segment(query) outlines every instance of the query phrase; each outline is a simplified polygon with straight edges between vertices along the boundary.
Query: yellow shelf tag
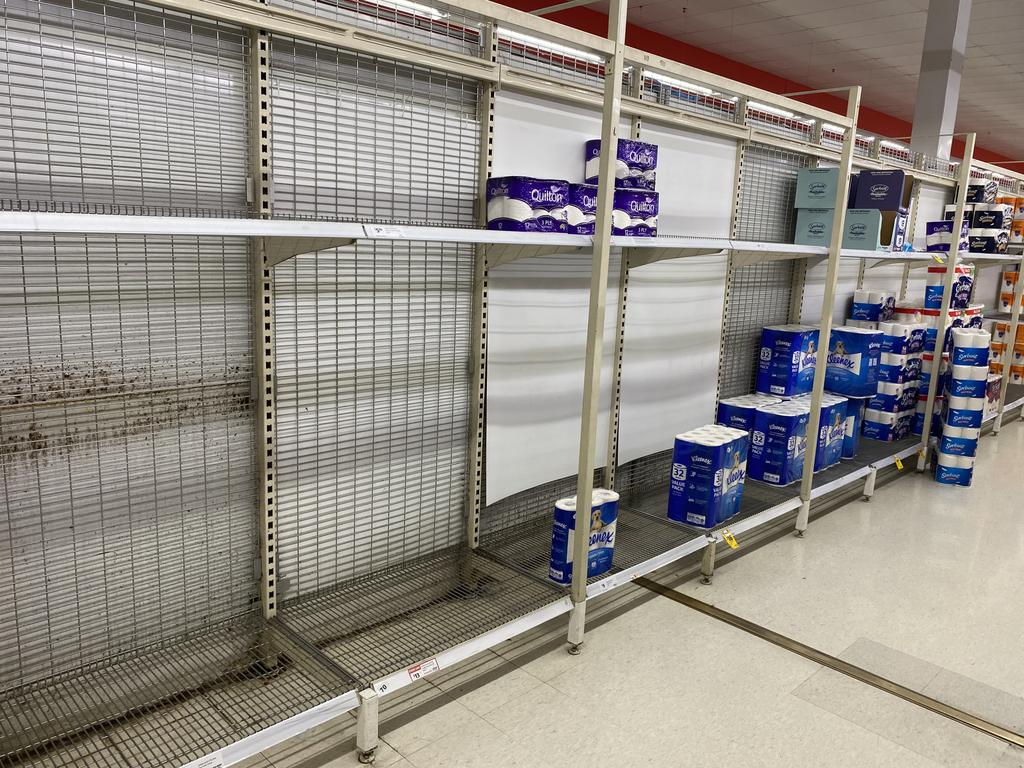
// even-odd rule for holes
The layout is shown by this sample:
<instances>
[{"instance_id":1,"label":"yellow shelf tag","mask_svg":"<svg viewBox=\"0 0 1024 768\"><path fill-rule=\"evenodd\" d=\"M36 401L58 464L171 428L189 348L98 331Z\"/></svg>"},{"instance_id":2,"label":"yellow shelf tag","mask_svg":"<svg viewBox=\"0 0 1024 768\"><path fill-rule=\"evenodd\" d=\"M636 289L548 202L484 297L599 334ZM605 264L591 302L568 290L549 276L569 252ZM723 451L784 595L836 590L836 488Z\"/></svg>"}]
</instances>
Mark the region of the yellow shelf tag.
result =
<instances>
[{"instance_id":1,"label":"yellow shelf tag","mask_svg":"<svg viewBox=\"0 0 1024 768\"><path fill-rule=\"evenodd\" d=\"M727 529L722 529L721 533L724 540L730 548L737 549L739 545L736 539L732 533Z\"/></svg>"},{"instance_id":2,"label":"yellow shelf tag","mask_svg":"<svg viewBox=\"0 0 1024 768\"><path fill-rule=\"evenodd\" d=\"M933 258L936 262L940 264L944 264L945 260L942 258L934 254Z\"/></svg>"},{"instance_id":3,"label":"yellow shelf tag","mask_svg":"<svg viewBox=\"0 0 1024 768\"><path fill-rule=\"evenodd\" d=\"M899 457L895 457L895 465L899 471L902 471L904 467L902 461Z\"/></svg>"}]
</instances>

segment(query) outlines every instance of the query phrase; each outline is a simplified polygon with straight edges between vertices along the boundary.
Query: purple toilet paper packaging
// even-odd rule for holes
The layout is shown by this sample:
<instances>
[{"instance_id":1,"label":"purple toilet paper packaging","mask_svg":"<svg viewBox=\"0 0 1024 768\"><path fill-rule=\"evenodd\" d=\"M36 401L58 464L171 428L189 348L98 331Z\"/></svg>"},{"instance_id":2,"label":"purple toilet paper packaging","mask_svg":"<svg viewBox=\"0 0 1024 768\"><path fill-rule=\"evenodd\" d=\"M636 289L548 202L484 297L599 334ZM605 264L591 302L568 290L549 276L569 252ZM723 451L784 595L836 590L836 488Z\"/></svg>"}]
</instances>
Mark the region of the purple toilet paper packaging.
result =
<instances>
[{"instance_id":1,"label":"purple toilet paper packaging","mask_svg":"<svg viewBox=\"0 0 1024 768\"><path fill-rule=\"evenodd\" d=\"M638 141L619 138L617 147L615 175L617 188L655 190L658 149L656 145ZM601 139L596 139L585 142L585 181L589 184L598 184L599 162L601 150Z\"/></svg>"},{"instance_id":2,"label":"purple toilet paper packaging","mask_svg":"<svg viewBox=\"0 0 1024 768\"><path fill-rule=\"evenodd\" d=\"M597 207L597 185L570 183L565 211L567 230L568 234L594 235Z\"/></svg>"},{"instance_id":3,"label":"purple toilet paper packaging","mask_svg":"<svg viewBox=\"0 0 1024 768\"><path fill-rule=\"evenodd\" d=\"M487 228L494 230L540 232L566 232L565 208L569 195L569 183L565 181L518 176L489 178L487 184Z\"/></svg>"},{"instance_id":4,"label":"purple toilet paper packaging","mask_svg":"<svg viewBox=\"0 0 1024 768\"><path fill-rule=\"evenodd\" d=\"M612 226L612 235L647 237L657 236L659 197L657 192L633 189L615 189L613 197Z\"/></svg>"}]
</instances>

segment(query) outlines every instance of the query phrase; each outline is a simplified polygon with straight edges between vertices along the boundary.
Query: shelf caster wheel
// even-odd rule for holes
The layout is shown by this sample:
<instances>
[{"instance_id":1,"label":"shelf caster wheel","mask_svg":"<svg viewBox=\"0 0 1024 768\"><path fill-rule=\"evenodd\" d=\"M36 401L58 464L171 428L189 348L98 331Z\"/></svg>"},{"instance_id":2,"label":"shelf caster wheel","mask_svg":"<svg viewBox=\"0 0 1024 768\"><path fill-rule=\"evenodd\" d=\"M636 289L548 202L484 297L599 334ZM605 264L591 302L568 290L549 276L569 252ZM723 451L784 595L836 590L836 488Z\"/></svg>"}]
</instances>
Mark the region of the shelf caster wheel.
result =
<instances>
[{"instance_id":1,"label":"shelf caster wheel","mask_svg":"<svg viewBox=\"0 0 1024 768\"><path fill-rule=\"evenodd\" d=\"M582 651L582 643L570 643L568 647L568 654L573 656L577 656L581 655Z\"/></svg>"},{"instance_id":2,"label":"shelf caster wheel","mask_svg":"<svg viewBox=\"0 0 1024 768\"><path fill-rule=\"evenodd\" d=\"M700 579L700 584L705 585L712 585L712 576L704 576L702 575Z\"/></svg>"},{"instance_id":3,"label":"shelf caster wheel","mask_svg":"<svg viewBox=\"0 0 1024 768\"><path fill-rule=\"evenodd\" d=\"M372 764L375 759L376 748L365 751L357 751L357 757L360 764Z\"/></svg>"},{"instance_id":4,"label":"shelf caster wheel","mask_svg":"<svg viewBox=\"0 0 1024 768\"><path fill-rule=\"evenodd\" d=\"M794 534L796 538L803 539L804 537L804 531L798 530Z\"/></svg>"}]
</instances>

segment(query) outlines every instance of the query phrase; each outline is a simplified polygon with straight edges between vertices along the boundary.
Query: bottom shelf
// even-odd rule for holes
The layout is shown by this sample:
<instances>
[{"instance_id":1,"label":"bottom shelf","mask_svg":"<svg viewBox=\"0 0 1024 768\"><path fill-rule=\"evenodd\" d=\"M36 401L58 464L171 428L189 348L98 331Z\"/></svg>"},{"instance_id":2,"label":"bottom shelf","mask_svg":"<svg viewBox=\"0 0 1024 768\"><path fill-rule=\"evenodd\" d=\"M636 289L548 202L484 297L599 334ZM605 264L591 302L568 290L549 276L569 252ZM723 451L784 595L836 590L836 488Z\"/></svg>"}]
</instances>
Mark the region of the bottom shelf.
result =
<instances>
[{"instance_id":1,"label":"bottom shelf","mask_svg":"<svg viewBox=\"0 0 1024 768\"><path fill-rule=\"evenodd\" d=\"M307 654L279 628L250 613L207 628L58 675L0 692L0 765L30 768L74 766L82 768L164 768L181 765L233 744L353 690L354 682L326 661Z\"/></svg>"},{"instance_id":2,"label":"bottom shelf","mask_svg":"<svg viewBox=\"0 0 1024 768\"><path fill-rule=\"evenodd\" d=\"M374 685L380 693L394 691L394 682L386 692L381 686L383 678L408 670L406 684L417 678L417 672L409 666L433 659L439 654L562 600L564 595L552 584L529 576L460 546L414 560L322 593L290 602L279 610L279 618L359 682L361 686Z\"/></svg>"}]
</instances>

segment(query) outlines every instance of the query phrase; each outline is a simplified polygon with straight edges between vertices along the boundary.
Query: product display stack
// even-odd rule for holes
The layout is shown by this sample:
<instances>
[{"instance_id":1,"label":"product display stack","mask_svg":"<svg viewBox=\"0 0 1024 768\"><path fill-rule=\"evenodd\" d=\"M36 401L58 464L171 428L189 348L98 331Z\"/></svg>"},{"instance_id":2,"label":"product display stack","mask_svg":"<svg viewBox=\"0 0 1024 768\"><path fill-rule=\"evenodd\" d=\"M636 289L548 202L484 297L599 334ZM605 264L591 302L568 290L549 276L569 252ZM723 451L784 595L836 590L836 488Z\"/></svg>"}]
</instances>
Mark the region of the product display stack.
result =
<instances>
[{"instance_id":1,"label":"product display stack","mask_svg":"<svg viewBox=\"0 0 1024 768\"><path fill-rule=\"evenodd\" d=\"M971 483L981 426L983 422L991 336L987 331L971 328L954 329L951 356L951 375L949 379L948 396L944 411L935 469L936 480L940 483L967 486Z\"/></svg>"},{"instance_id":2,"label":"product display stack","mask_svg":"<svg viewBox=\"0 0 1024 768\"><path fill-rule=\"evenodd\" d=\"M702 528L715 527L739 512L747 473L749 436L747 431L719 425L708 425L676 436L674 444L667 515L670 520Z\"/></svg>"},{"instance_id":3,"label":"product display stack","mask_svg":"<svg viewBox=\"0 0 1024 768\"><path fill-rule=\"evenodd\" d=\"M582 235L594 235L596 222L598 170L601 152L601 140L586 141L584 149L584 183L573 183L563 180L516 176L494 177L488 179L486 187L487 203L487 228L493 230L531 232L554 232ZM659 208L659 196L655 190L658 149L657 145L619 138L617 148L615 189L613 193L612 234L620 236L653 237L657 235Z\"/></svg>"},{"instance_id":4,"label":"product display stack","mask_svg":"<svg viewBox=\"0 0 1024 768\"><path fill-rule=\"evenodd\" d=\"M1010 331L1010 324L1006 322L995 322L992 326L992 337L991 352L989 365L990 375L1001 379L1005 366L1009 366L1009 383L1017 385L1024 385L1024 323L1018 325L1016 337L1012 342L1009 337Z\"/></svg>"}]
</instances>

